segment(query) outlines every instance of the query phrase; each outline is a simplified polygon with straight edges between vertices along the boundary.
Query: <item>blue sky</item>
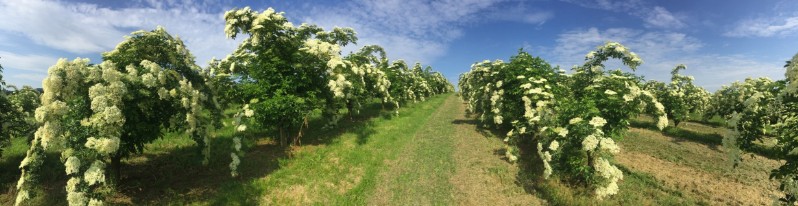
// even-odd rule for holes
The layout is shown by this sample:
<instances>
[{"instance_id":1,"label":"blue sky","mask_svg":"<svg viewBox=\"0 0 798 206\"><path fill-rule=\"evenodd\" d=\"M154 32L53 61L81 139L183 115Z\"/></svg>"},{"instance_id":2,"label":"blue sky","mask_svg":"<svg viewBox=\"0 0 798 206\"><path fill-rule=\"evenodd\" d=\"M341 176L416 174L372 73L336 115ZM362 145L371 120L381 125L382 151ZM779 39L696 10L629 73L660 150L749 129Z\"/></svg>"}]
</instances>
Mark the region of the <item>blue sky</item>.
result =
<instances>
[{"instance_id":1,"label":"blue sky","mask_svg":"<svg viewBox=\"0 0 798 206\"><path fill-rule=\"evenodd\" d=\"M751 77L767 76L774 79L783 79L783 64L798 51L798 0L742 0L664 1L642 0L449 0L427 1L418 0L290 1L193 1L171 0L112 1L90 0L76 1L0 0L0 65L5 66L4 77L9 84L40 86L48 68L60 58L86 57L99 64L101 52L112 50L130 31L151 30L162 24L169 32L182 38L202 66L213 57L222 58L234 50L239 41L225 38L223 14L228 9L249 6L256 10L264 10L269 7L282 12L296 25L304 22L319 25L329 29L335 26L354 28L358 33L360 46L374 44L383 45L391 59L404 59L410 62L419 61L441 72L455 84L459 74L468 70L472 63L483 60L507 59L521 48L567 70L582 61L586 53L607 41L618 41L640 55L645 63L635 72L650 79L669 80L669 71L677 64L686 64L688 68L684 73L695 76L696 83L712 91L725 84ZM610 62L609 69L620 67L616 62ZM350 46L345 51L358 49Z\"/></svg>"}]
</instances>

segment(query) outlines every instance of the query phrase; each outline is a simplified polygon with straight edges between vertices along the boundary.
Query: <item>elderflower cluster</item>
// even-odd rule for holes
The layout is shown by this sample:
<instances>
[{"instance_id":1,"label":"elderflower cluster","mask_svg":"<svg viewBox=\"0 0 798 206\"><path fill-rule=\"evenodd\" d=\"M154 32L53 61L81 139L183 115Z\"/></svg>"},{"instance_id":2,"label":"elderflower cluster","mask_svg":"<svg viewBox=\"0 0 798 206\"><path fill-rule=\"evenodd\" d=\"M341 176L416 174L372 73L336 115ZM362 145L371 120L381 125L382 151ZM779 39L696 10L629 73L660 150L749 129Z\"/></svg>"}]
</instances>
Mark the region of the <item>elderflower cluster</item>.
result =
<instances>
[{"instance_id":1,"label":"elderflower cluster","mask_svg":"<svg viewBox=\"0 0 798 206\"><path fill-rule=\"evenodd\" d=\"M105 138L99 138L89 137L86 142L85 145L88 149L89 148L93 149L102 154L109 155L110 155L117 151L119 147L120 143L120 141L118 137Z\"/></svg>"},{"instance_id":2,"label":"elderflower cluster","mask_svg":"<svg viewBox=\"0 0 798 206\"><path fill-rule=\"evenodd\" d=\"M240 165L240 160L238 156L234 153L231 153L230 155L232 159L232 161L229 165L229 166L231 170L231 176L236 177L238 176L238 170L237 170L239 163Z\"/></svg>"},{"instance_id":3,"label":"elderflower cluster","mask_svg":"<svg viewBox=\"0 0 798 206\"><path fill-rule=\"evenodd\" d=\"M620 190L617 184L618 180L623 179L623 173L615 166L610 164L606 159L602 158L598 158L595 164L595 169L598 174L609 181L608 185L597 187L595 191L598 199L602 199L608 196L616 194Z\"/></svg>"},{"instance_id":4,"label":"elderflower cluster","mask_svg":"<svg viewBox=\"0 0 798 206\"><path fill-rule=\"evenodd\" d=\"M67 195L67 200L70 206L82 206L87 205L88 201L88 199L85 194L86 193L80 192L69 192Z\"/></svg>"},{"instance_id":5,"label":"elderflower cluster","mask_svg":"<svg viewBox=\"0 0 798 206\"><path fill-rule=\"evenodd\" d=\"M604 137L605 138L601 138L600 143L599 141L600 149L605 150L613 154L616 154L620 152L620 148L618 146L614 141L614 140L610 138Z\"/></svg>"},{"instance_id":6,"label":"elderflower cluster","mask_svg":"<svg viewBox=\"0 0 798 206\"><path fill-rule=\"evenodd\" d=\"M74 192L78 191L78 186L82 181L82 179L78 177L71 177L67 182L65 188L67 192Z\"/></svg>"},{"instance_id":7,"label":"elderflower cluster","mask_svg":"<svg viewBox=\"0 0 798 206\"><path fill-rule=\"evenodd\" d=\"M667 128L668 123L668 119L666 115L662 115L658 116L656 125L658 129L663 130L666 126Z\"/></svg>"},{"instance_id":8,"label":"elderflower cluster","mask_svg":"<svg viewBox=\"0 0 798 206\"><path fill-rule=\"evenodd\" d=\"M593 117L590 121L589 124L597 128L600 128L604 126L607 122L604 118L596 116L597 117Z\"/></svg>"},{"instance_id":9,"label":"elderflower cluster","mask_svg":"<svg viewBox=\"0 0 798 206\"><path fill-rule=\"evenodd\" d=\"M552 157L549 151L543 151L543 147L541 143L537 143L537 151L543 162L544 166L544 171L543 175L546 180L553 172L553 170L550 164L550 162L552 159Z\"/></svg>"},{"instance_id":10,"label":"elderflower cluster","mask_svg":"<svg viewBox=\"0 0 798 206\"><path fill-rule=\"evenodd\" d=\"M74 156L71 156L66 160L65 165L65 171L67 175L75 174L75 173L79 172L81 164L80 159Z\"/></svg>"},{"instance_id":11,"label":"elderflower cluster","mask_svg":"<svg viewBox=\"0 0 798 206\"><path fill-rule=\"evenodd\" d=\"M30 195L28 191L26 190L20 190L17 194L17 196L15 200L15 205L19 205L26 200L30 199Z\"/></svg>"},{"instance_id":12,"label":"elderflower cluster","mask_svg":"<svg viewBox=\"0 0 798 206\"><path fill-rule=\"evenodd\" d=\"M595 149L598 145L599 143L599 139L594 135L592 134L585 137L582 142L583 150L587 151L591 151Z\"/></svg>"},{"instance_id":13,"label":"elderflower cluster","mask_svg":"<svg viewBox=\"0 0 798 206\"><path fill-rule=\"evenodd\" d=\"M97 160L89 167L84 174L84 179L89 186L105 182L105 176L104 172L105 164L101 161Z\"/></svg>"},{"instance_id":14,"label":"elderflower cluster","mask_svg":"<svg viewBox=\"0 0 798 206\"><path fill-rule=\"evenodd\" d=\"M554 140L550 143L549 148L551 151L555 151L559 149L559 142L555 140Z\"/></svg>"},{"instance_id":15,"label":"elderflower cluster","mask_svg":"<svg viewBox=\"0 0 798 206\"><path fill-rule=\"evenodd\" d=\"M345 76L342 74L339 74L335 75L335 80L331 80L328 82L328 86L333 93L334 93L335 97L340 98L344 98L345 96L344 90L352 86L352 83L346 80Z\"/></svg>"}]
</instances>

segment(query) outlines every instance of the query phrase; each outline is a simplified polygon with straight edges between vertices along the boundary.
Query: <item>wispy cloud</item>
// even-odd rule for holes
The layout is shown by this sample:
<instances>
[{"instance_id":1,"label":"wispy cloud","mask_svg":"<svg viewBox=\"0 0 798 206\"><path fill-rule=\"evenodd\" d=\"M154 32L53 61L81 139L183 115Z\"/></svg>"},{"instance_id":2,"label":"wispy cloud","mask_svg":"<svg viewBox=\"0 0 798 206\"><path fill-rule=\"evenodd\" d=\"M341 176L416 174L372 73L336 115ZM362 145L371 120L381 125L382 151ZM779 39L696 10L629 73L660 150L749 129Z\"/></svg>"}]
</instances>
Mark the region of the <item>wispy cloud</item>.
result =
<instances>
[{"instance_id":1,"label":"wispy cloud","mask_svg":"<svg viewBox=\"0 0 798 206\"><path fill-rule=\"evenodd\" d=\"M103 7L95 4L36 0L22 1L0 0L0 30L23 37L32 42L18 42L21 47L31 44L36 44L73 55L64 57L70 58L90 56L111 50L131 32L137 30L151 30L159 25L163 26L173 35L179 36L197 58L197 62L202 65L212 57L224 57L235 49L239 41L228 40L224 34L223 9L218 6L211 6L207 3L175 1L159 2L141 2L126 8L113 8ZM16 54L6 52L1 54L3 65L13 71L46 70L48 66L55 63L55 58L38 59L36 64L30 64L29 58ZM23 81L9 79L9 83L30 83ZM214 8L212 12L209 8Z\"/></svg>"},{"instance_id":2,"label":"wispy cloud","mask_svg":"<svg viewBox=\"0 0 798 206\"><path fill-rule=\"evenodd\" d=\"M662 7L656 6L646 15L644 15L643 19L646 23L647 26L661 28L673 28L677 29L682 28L687 25L669 11Z\"/></svg>"},{"instance_id":3,"label":"wispy cloud","mask_svg":"<svg viewBox=\"0 0 798 206\"><path fill-rule=\"evenodd\" d=\"M198 61L203 62L208 60L212 56L222 56L236 48L236 41L227 41L223 31L224 23L221 11L211 13L200 7L195 7L190 4L179 6L175 3L169 4L160 3L150 7L146 6L126 8L106 8L93 4L44 1L32 0L30 1L0 1L0 20L0 29L16 33L27 37L38 44L66 52L77 54L95 54L113 49L115 45L121 42L124 36L135 30L151 30L160 25L166 27L169 32L182 38L186 43L188 48L198 57Z\"/></svg>"},{"instance_id":4,"label":"wispy cloud","mask_svg":"<svg viewBox=\"0 0 798 206\"><path fill-rule=\"evenodd\" d=\"M25 55L21 54L17 54L5 51L0 51L0 64L5 68L15 68L13 69L28 71L42 73L46 73L48 67L54 64L58 59L57 57L38 55L29 54Z\"/></svg>"},{"instance_id":5,"label":"wispy cloud","mask_svg":"<svg viewBox=\"0 0 798 206\"><path fill-rule=\"evenodd\" d=\"M786 36L798 34L798 14L797 16L787 17L788 18L781 17L759 18L742 20L731 30L725 33L723 35L734 37L763 37L782 36Z\"/></svg>"},{"instance_id":6,"label":"wispy cloud","mask_svg":"<svg viewBox=\"0 0 798 206\"><path fill-rule=\"evenodd\" d=\"M551 56L552 63L566 68L583 63L585 54L597 46L602 45L607 41L614 41L619 42L638 54L645 61L637 73L649 79L664 81L670 78L669 72L675 65L686 64L688 68L684 73L696 77L696 83L712 91L716 90L722 85L738 80L743 80L748 77L755 77L766 76L776 79L781 78L784 70L780 70L782 62L764 62L759 58L743 55L725 55L699 52L704 45L700 40L682 33L670 32L655 32L624 28L612 28L604 30L590 28L567 31L558 36L555 46L546 50ZM607 66L609 70L622 66L616 61L612 61Z\"/></svg>"},{"instance_id":7,"label":"wispy cloud","mask_svg":"<svg viewBox=\"0 0 798 206\"><path fill-rule=\"evenodd\" d=\"M646 1L640 0L562 0L562 1L575 4L583 7L604 10L621 13L627 13L632 16L639 18L644 22L644 26L651 28L672 29L679 29L684 28L688 25L685 22L686 17L674 14L665 8L660 6L651 6Z\"/></svg>"},{"instance_id":8,"label":"wispy cloud","mask_svg":"<svg viewBox=\"0 0 798 206\"><path fill-rule=\"evenodd\" d=\"M503 0L432 1L416 0L398 0L376 1L360 0L339 5L331 8L326 6L313 8L303 17L303 21L320 25L327 28L335 26L351 27L358 31L359 45L377 44L385 47L390 57L404 59L412 62L419 61L423 63L428 63L445 54L449 43L463 34L463 28L469 23L479 23L490 20L514 21L540 25L555 15L548 11L538 11L528 7L521 2L510 2Z\"/></svg>"}]
</instances>

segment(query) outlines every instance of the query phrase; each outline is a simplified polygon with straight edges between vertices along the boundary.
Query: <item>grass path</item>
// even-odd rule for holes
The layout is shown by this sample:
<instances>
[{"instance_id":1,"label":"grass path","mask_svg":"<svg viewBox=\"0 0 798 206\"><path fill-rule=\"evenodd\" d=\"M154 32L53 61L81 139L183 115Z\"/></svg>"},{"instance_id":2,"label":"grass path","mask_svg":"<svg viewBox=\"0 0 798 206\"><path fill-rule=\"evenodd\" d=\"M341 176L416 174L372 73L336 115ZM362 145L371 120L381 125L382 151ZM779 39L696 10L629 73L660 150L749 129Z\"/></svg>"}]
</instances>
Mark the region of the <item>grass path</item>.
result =
<instances>
[{"instance_id":1,"label":"grass path","mask_svg":"<svg viewBox=\"0 0 798 206\"><path fill-rule=\"evenodd\" d=\"M454 195L457 205L540 205L546 202L527 192L517 182L516 177L519 171L519 166L508 163L504 158L503 152L504 144L500 139L483 135L477 129L475 125L477 121L465 115L465 106L458 99L454 109L455 118L445 122L454 127L454 132L449 134L454 136L452 140L455 144L454 159L456 163L456 173L451 177L450 181L456 188Z\"/></svg>"},{"instance_id":2,"label":"grass path","mask_svg":"<svg viewBox=\"0 0 798 206\"><path fill-rule=\"evenodd\" d=\"M122 179L131 183L123 185L110 202L122 205L753 205L768 204L773 196L778 196L773 180L767 178L767 172L782 163L757 155L745 155L745 161L735 170L728 170L726 157L718 143L723 129L690 123L664 132L652 131L646 122L637 123L620 143L623 152L614 159L624 172L620 193L598 203L587 189L570 185L555 178L540 179L537 160L527 158L517 165L508 163L503 154L504 144L495 132L476 127L478 121L466 115L464 103L454 94L444 94L401 108L397 117L392 111L382 111L376 104L353 121L345 120L339 128L328 130L319 129L309 133L301 146L281 148L270 138L265 136L248 140L248 150L240 166L241 178L230 178L227 166L229 159L223 155L213 157L211 166L202 166L195 160L197 156L190 140L182 136L168 136L149 145L145 154L126 159L127 169ZM63 178L57 178L64 168L54 159L52 180L46 181L46 191L55 191L43 197L42 205L64 205ZM17 147L9 147L0 161L1 168L14 170L24 152L24 142L16 142ZM228 151L229 135L219 135L214 152L221 154ZM5 171L0 177L3 188L12 188L18 174ZM10 204L15 196L12 189L0 190L0 205Z\"/></svg>"},{"instance_id":3,"label":"grass path","mask_svg":"<svg viewBox=\"0 0 798 206\"><path fill-rule=\"evenodd\" d=\"M398 159L389 161L380 177L380 181L368 205L541 205L540 201L515 183L515 177L519 168L499 158L503 156L496 152L504 147L500 139L487 137L478 132L472 119L466 117L464 106L456 96L449 96L446 100L431 116L425 125L414 134L411 141L402 150Z\"/></svg>"}]
</instances>

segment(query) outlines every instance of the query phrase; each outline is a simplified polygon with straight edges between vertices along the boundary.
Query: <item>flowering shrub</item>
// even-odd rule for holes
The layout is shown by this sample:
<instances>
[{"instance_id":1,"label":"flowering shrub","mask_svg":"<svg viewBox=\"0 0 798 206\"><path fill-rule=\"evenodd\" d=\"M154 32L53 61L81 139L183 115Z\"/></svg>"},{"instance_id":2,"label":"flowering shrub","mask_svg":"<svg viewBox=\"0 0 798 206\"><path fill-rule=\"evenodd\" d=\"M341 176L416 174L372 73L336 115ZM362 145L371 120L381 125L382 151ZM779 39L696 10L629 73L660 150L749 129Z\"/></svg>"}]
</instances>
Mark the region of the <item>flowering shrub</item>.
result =
<instances>
[{"instance_id":1,"label":"flowering shrub","mask_svg":"<svg viewBox=\"0 0 798 206\"><path fill-rule=\"evenodd\" d=\"M232 148L233 150L230 154L232 160L229 166L231 170L231 177L238 177L238 167L240 163L240 158L244 153L242 149L242 138L237 135L233 137L233 141ZM235 133L244 133L247 129L247 125L245 124L246 118L254 117L254 110L249 108L249 104L245 104L240 112L236 113L233 117L233 121L232 124L235 129ZM252 100L251 103L257 103L257 100Z\"/></svg>"},{"instance_id":2,"label":"flowering shrub","mask_svg":"<svg viewBox=\"0 0 798 206\"><path fill-rule=\"evenodd\" d=\"M12 138L27 138L31 136L36 126L33 120L33 110L39 105L39 93L26 85L21 90L11 85L6 86L6 85L2 78L2 73L3 69L0 64L0 146L4 145ZM7 88L15 90L8 96L6 92Z\"/></svg>"},{"instance_id":3,"label":"flowering shrub","mask_svg":"<svg viewBox=\"0 0 798 206\"><path fill-rule=\"evenodd\" d=\"M775 82L769 78L765 77L758 78L747 78L742 82L734 82L730 85L725 85L720 89L713 93L707 110L704 115L706 119L715 116L719 116L725 119L731 119L732 115L736 113L741 113L745 108L744 102L753 95L760 92L772 96L778 93L781 86L777 85L784 83Z\"/></svg>"},{"instance_id":4,"label":"flowering shrub","mask_svg":"<svg viewBox=\"0 0 798 206\"><path fill-rule=\"evenodd\" d=\"M431 71L422 72L418 63L413 71L407 71L405 63L393 65L404 65L404 69L394 70L390 67L384 51L379 46L366 46L359 51L346 56L341 56L341 47L354 43L358 40L353 29L347 28L335 28L330 31L326 31L314 25L304 24L296 27L284 17L282 12L276 12L270 8L262 12L252 11L249 7L225 12L226 27L225 31L228 37L234 38L241 34L248 35L234 53L221 61L219 67L224 68L229 65L229 71L238 81L238 87L242 89L241 99L261 99L258 103L250 105L255 112L254 118L259 125L275 126L280 134L281 143L287 143L290 135L291 142L297 143L307 125L308 117L313 110L322 110L331 120L332 125L339 119L338 113L342 107L348 109L350 114L357 113L364 102L372 98L381 98L383 103L392 104L398 107L400 102L409 100L417 101L444 89L433 90L430 86ZM436 82L435 86L448 85L448 82ZM439 81L444 78L435 78Z\"/></svg>"},{"instance_id":5,"label":"flowering shrub","mask_svg":"<svg viewBox=\"0 0 798 206\"><path fill-rule=\"evenodd\" d=\"M777 152L775 156L784 162L782 166L771 171L770 177L780 181L779 189L786 195L779 199L783 204L794 205L798 200L798 159L798 53L786 64L785 80L773 81L765 78L749 79L742 83L736 82L729 87L725 87L714 94L716 98L727 101L719 104L737 106L731 109L732 113L727 116L728 124L734 128L735 132L724 138L723 143L735 166L740 162L741 149L749 149L754 146L754 141L760 140L766 135L774 136L778 141L774 148ZM717 109L721 111L730 111Z\"/></svg>"},{"instance_id":6,"label":"flowering shrub","mask_svg":"<svg viewBox=\"0 0 798 206\"><path fill-rule=\"evenodd\" d=\"M22 174L17 185L18 193L17 204L21 204L32 196L33 178L43 161L44 149L49 148L61 149L61 155L69 180L66 188L69 205L101 204L108 190L104 189L112 181L105 172L109 161L116 173L109 177L119 177L119 160L133 152L141 152L145 144L162 136L162 128L183 130L200 144L207 163L209 152L209 131L213 115L214 104L201 90L204 80L190 55L179 39L172 38L164 29L159 28L151 32L137 31L113 51L102 54L106 60L100 65L90 65L88 59L76 59L70 62L63 58L48 70L48 76L43 82L44 93L41 98L41 106L35 110L35 119L41 125L35 133L31 146L20 166ZM124 66L115 62L130 62ZM147 50L152 53L138 53Z\"/></svg>"},{"instance_id":7,"label":"flowering shrub","mask_svg":"<svg viewBox=\"0 0 798 206\"><path fill-rule=\"evenodd\" d=\"M250 100L234 118L233 125L235 130L229 167L233 177L239 176L238 169L243 155L241 134L253 126L274 126L279 130L282 144L291 136L295 145L307 127L310 113L316 110L338 111L345 106L351 112L357 112L362 102L374 98L382 99L383 103L398 105L400 101L417 101L434 94L453 91L453 87L438 73L433 73L430 68L423 71L418 63L412 71L404 67L390 67L384 51L379 46L367 46L357 53L342 58L340 48L358 40L353 29L337 27L328 32L314 25L303 24L296 27L282 15L270 8L260 13L245 8L226 12L224 16L226 23L225 32L231 39L243 34L247 36L232 54L221 60L212 59L207 69L200 68L181 40L170 35L161 27L149 32L143 31L135 32L113 50L103 54L103 63L91 66L88 59L60 60L48 70L48 76L43 82L44 91L41 95L41 104L35 111L33 117L39 126L35 133L25 158L20 164L22 174L16 187L19 191L16 200L18 206L34 196L35 176L42 164L45 148L60 149L68 180L66 185L67 199L70 205L102 205L109 186L119 175L120 159L134 152L142 152L145 144L161 137L162 130L183 131L199 144L205 165L209 162L211 130L220 126L221 108L215 96L224 96L234 100L224 101L225 105ZM4 94L0 96L0 121L6 121L6 111L13 111ZM1 134L5 133L6 123L2 122ZM106 173L106 168L112 168L116 173ZM401 84L391 84L394 79Z\"/></svg>"},{"instance_id":8,"label":"flowering shrub","mask_svg":"<svg viewBox=\"0 0 798 206\"><path fill-rule=\"evenodd\" d=\"M690 76L679 75L679 71L687 68L683 65L679 65L671 71L672 76L669 84L652 80L645 83L644 88L648 91L654 94L663 105L668 118L674 122L677 127L679 123L688 119L688 115L692 113L703 113L706 109L711 97L709 92L702 88L693 84L694 77Z\"/></svg>"},{"instance_id":9,"label":"flowering shrub","mask_svg":"<svg viewBox=\"0 0 798 206\"><path fill-rule=\"evenodd\" d=\"M663 106L653 94L640 88L640 77L619 70L605 71L602 63L610 58L618 58L633 70L642 63L638 56L618 43L610 42L587 54L584 65L575 67L573 75L567 75L561 70L552 67L543 60L522 51L507 63L500 60L491 62L487 60L473 65L471 71L461 75L459 85L462 97L468 104L469 111L478 114L482 122L496 127L510 129L505 140L508 144L506 155L510 161L517 161L520 138L531 138L535 141L533 148L542 162L544 170L543 177L547 178L556 172L563 177L583 182L595 190L596 198L600 199L618 193L618 181L623 178L621 171L610 163L613 154L621 152L615 141L620 138L628 126L630 119L643 112L652 111L658 118L657 124L660 129L664 128L668 121Z\"/></svg>"}]
</instances>

